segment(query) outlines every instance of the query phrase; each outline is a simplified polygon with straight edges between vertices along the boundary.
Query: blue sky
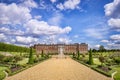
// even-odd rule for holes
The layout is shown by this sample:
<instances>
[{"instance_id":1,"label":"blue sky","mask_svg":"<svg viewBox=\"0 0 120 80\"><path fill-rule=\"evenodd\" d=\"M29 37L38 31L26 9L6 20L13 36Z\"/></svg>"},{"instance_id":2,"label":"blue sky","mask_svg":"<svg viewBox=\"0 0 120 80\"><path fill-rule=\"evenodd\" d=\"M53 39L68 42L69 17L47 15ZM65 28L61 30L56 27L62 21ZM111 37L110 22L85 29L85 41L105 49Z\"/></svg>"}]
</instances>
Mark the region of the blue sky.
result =
<instances>
[{"instance_id":1,"label":"blue sky","mask_svg":"<svg viewBox=\"0 0 120 80\"><path fill-rule=\"evenodd\" d=\"M39 43L67 43L65 44L72 43L87 43L89 46L89 48L97 48L101 45L104 45L106 49L117 48L115 49L120 49L120 0L0 0L0 42L5 42L18 45L27 46L28 46Z\"/></svg>"}]
</instances>

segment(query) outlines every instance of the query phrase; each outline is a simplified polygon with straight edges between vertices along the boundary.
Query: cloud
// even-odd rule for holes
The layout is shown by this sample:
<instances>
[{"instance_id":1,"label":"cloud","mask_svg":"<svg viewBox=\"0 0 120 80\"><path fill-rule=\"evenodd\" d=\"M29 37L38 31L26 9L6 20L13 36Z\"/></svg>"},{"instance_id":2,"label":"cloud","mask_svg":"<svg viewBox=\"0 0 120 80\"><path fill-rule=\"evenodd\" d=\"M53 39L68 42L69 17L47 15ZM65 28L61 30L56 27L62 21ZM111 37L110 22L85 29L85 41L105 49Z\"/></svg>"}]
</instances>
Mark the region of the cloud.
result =
<instances>
[{"instance_id":1,"label":"cloud","mask_svg":"<svg viewBox=\"0 0 120 80\"><path fill-rule=\"evenodd\" d=\"M49 24L52 25L59 26L60 25L62 18L63 20L63 15L61 13L57 12L55 13L54 13L53 17L51 17L48 21Z\"/></svg>"},{"instance_id":2,"label":"cloud","mask_svg":"<svg viewBox=\"0 0 120 80\"><path fill-rule=\"evenodd\" d=\"M0 3L0 24L21 24L26 22L32 18L31 13L30 15L30 10L29 9L25 7L19 6L14 3L8 5L3 3Z\"/></svg>"},{"instance_id":3,"label":"cloud","mask_svg":"<svg viewBox=\"0 0 120 80\"><path fill-rule=\"evenodd\" d=\"M78 38L80 36L78 35L74 35L74 38Z\"/></svg>"},{"instance_id":4,"label":"cloud","mask_svg":"<svg viewBox=\"0 0 120 80\"><path fill-rule=\"evenodd\" d=\"M20 36L16 36L16 41L18 44L22 44L26 45L38 42L38 39L37 38L29 37Z\"/></svg>"},{"instance_id":5,"label":"cloud","mask_svg":"<svg viewBox=\"0 0 120 80\"><path fill-rule=\"evenodd\" d=\"M38 15L33 17L35 18L33 19L37 19L38 20L42 18L42 16Z\"/></svg>"},{"instance_id":6,"label":"cloud","mask_svg":"<svg viewBox=\"0 0 120 80\"><path fill-rule=\"evenodd\" d=\"M71 42L71 41L73 41L68 38L60 38L57 40L61 43L66 43L67 44Z\"/></svg>"},{"instance_id":7,"label":"cloud","mask_svg":"<svg viewBox=\"0 0 120 80\"><path fill-rule=\"evenodd\" d=\"M53 3L54 3L58 0L49 0Z\"/></svg>"},{"instance_id":8,"label":"cloud","mask_svg":"<svg viewBox=\"0 0 120 80\"><path fill-rule=\"evenodd\" d=\"M110 28L113 28L119 30L120 30L120 19L116 19L112 18L108 20L108 25L112 27Z\"/></svg>"},{"instance_id":9,"label":"cloud","mask_svg":"<svg viewBox=\"0 0 120 80\"><path fill-rule=\"evenodd\" d=\"M38 7L37 3L33 0L25 0L24 2L19 5L30 8L37 8Z\"/></svg>"},{"instance_id":10,"label":"cloud","mask_svg":"<svg viewBox=\"0 0 120 80\"><path fill-rule=\"evenodd\" d=\"M101 42L106 43L110 42L107 40L101 40Z\"/></svg>"},{"instance_id":11,"label":"cloud","mask_svg":"<svg viewBox=\"0 0 120 80\"><path fill-rule=\"evenodd\" d=\"M65 1L62 5L62 3L57 4L57 6L56 7L61 10L70 9L72 10L77 9L80 2L80 0L69 0Z\"/></svg>"},{"instance_id":12,"label":"cloud","mask_svg":"<svg viewBox=\"0 0 120 80\"><path fill-rule=\"evenodd\" d=\"M91 49L89 48L96 49L98 50L100 46L100 44L93 44L95 45L91 44L88 44L88 48Z\"/></svg>"},{"instance_id":13,"label":"cloud","mask_svg":"<svg viewBox=\"0 0 120 80\"><path fill-rule=\"evenodd\" d=\"M1 27L0 30L0 32L5 34L6 35L13 36L14 35L15 36L20 35L24 35L25 33L23 31L19 30L12 29L4 27Z\"/></svg>"},{"instance_id":14,"label":"cloud","mask_svg":"<svg viewBox=\"0 0 120 80\"><path fill-rule=\"evenodd\" d=\"M120 44L110 43L107 44L107 45L109 49L120 49Z\"/></svg>"},{"instance_id":15,"label":"cloud","mask_svg":"<svg viewBox=\"0 0 120 80\"><path fill-rule=\"evenodd\" d=\"M59 5L58 3L56 7L61 10L64 10L64 6L61 2Z\"/></svg>"},{"instance_id":16,"label":"cloud","mask_svg":"<svg viewBox=\"0 0 120 80\"><path fill-rule=\"evenodd\" d=\"M120 17L120 0L114 0L113 2L109 3L104 6L105 10L105 15L107 16L116 17Z\"/></svg>"},{"instance_id":17,"label":"cloud","mask_svg":"<svg viewBox=\"0 0 120 80\"><path fill-rule=\"evenodd\" d=\"M0 41L6 41L7 39L7 37L2 33L0 33Z\"/></svg>"},{"instance_id":18,"label":"cloud","mask_svg":"<svg viewBox=\"0 0 120 80\"><path fill-rule=\"evenodd\" d=\"M107 34L107 29L102 29L96 28L98 29L94 28L89 28L85 30L84 31L86 35L87 36L98 39L102 39L104 36L105 35Z\"/></svg>"},{"instance_id":19,"label":"cloud","mask_svg":"<svg viewBox=\"0 0 120 80\"><path fill-rule=\"evenodd\" d=\"M71 27L68 26L64 28L61 28L57 26L52 26L48 25L48 23L44 21L40 21L33 19L29 21L24 25L27 29L27 32L30 33L37 35L55 35L64 34L68 33L72 30ZM33 25L34 25L34 26L33 27Z\"/></svg>"},{"instance_id":20,"label":"cloud","mask_svg":"<svg viewBox=\"0 0 120 80\"><path fill-rule=\"evenodd\" d=\"M99 49L100 45L98 44L94 46L95 49Z\"/></svg>"},{"instance_id":21,"label":"cloud","mask_svg":"<svg viewBox=\"0 0 120 80\"><path fill-rule=\"evenodd\" d=\"M109 37L113 40L120 40L120 34L115 34L117 35L112 35Z\"/></svg>"},{"instance_id":22,"label":"cloud","mask_svg":"<svg viewBox=\"0 0 120 80\"><path fill-rule=\"evenodd\" d=\"M48 41L51 40L55 41L51 43L57 42L56 43L59 41L59 35L64 35L69 33L72 29L70 26L67 26L63 28L62 29L59 25L61 22L61 18L62 20L63 15L59 13L56 13L51 19L50 17L51 23L49 20L49 23L45 21L42 21L41 18L43 16L39 15L34 15L33 18L31 12L33 7L34 8L38 7L38 5L32 0L28 0L18 4L14 3L9 4L1 3L0 4L0 35L0 41L14 44L27 45L36 43L40 42L40 43L44 40ZM67 39L63 39L66 40L67 43ZM49 39L45 38L48 37ZM51 24L54 23L56 24Z\"/></svg>"}]
</instances>

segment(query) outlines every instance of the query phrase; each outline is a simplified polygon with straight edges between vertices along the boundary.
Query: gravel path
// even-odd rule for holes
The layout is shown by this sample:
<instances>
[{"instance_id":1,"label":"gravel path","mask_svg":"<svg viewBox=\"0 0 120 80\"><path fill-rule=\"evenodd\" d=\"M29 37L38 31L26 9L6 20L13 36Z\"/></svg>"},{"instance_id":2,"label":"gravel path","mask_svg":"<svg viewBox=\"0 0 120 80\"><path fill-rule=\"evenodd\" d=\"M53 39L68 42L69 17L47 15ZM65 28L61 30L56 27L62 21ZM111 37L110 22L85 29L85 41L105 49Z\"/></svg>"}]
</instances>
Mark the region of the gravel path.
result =
<instances>
[{"instance_id":1,"label":"gravel path","mask_svg":"<svg viewBox=\"0 0 120 80\"><path fill-rule=\"evenodd\" d=\"M112 79L105 76L101 74L96 72L97 71L94 71L87 67L75 61L70 58L64 59L59 59L54 58L47 60L35 66L21 72L13 76L11 76L5 79L6 80L112 80Z\"/></svg>"}]
</instances>

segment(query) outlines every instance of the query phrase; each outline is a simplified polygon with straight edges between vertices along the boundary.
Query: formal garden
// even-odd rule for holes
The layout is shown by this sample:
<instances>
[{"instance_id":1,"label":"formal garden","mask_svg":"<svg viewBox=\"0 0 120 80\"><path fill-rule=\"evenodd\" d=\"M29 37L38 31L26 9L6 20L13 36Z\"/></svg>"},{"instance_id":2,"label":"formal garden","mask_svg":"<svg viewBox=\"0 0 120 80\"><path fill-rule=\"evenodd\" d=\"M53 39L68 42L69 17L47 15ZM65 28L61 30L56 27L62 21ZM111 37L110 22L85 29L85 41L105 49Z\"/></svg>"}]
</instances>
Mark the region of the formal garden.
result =
<instances>
[{"instance_id":1,"label":"formal garden","mask_svg":"<svg viewBox=\"0 0 120 80\"><path fill-rule=\"evenodd\" d=\"M120 80L120 50L105 50L103 46L100 46L99 50L91 49L90 48L89 53L83 54L81 54L78 50L78 53L76 54L73 53L72 58L73 56L73 59L87 66L88 67L89 67L94 70L109 77L113 77L114 79L115 80Z\"/></svg>"},{"instance_id":2,"label":"formal garden","mask_svg":"<svg viewBox=\"0 0 120 80\"><path fill-rule=\"evenodd\" d=\"M40 53L36 53L34 49L32 47L28 48L26 47L22 47L14 45L2 43L0 43L0 80L3 80L6 76L10 76L20 72L33 66L51 57L49 54L44 53L44 51L43 51ZM79 51L75 54L76 53L71 53L73 54L69 56L73 57L71 58L78 62L98 72L109 77L113 77L114 79L115 80L120 80L120 50L106 50L105 51L104 46L100 46L99 50L91 49L90 49L88 53L84 54L79 52Z\"/></svg>"},{"instance_id":3,"label":"formal garden","mask_svg":"<svg viewBox=\"0 0 120 80\"><path fill-rule=\"evenodd\" d=\"M0 80L4 79L6 76L10 76L20 72L39 63L42 61L43 61L49 58L49 55L48 54L44 54L43 50L42 53L36 54L35 50L31 47L30 48L17 46L9 44L1 43L0 44Z\"/></svg>"}]
</instances>

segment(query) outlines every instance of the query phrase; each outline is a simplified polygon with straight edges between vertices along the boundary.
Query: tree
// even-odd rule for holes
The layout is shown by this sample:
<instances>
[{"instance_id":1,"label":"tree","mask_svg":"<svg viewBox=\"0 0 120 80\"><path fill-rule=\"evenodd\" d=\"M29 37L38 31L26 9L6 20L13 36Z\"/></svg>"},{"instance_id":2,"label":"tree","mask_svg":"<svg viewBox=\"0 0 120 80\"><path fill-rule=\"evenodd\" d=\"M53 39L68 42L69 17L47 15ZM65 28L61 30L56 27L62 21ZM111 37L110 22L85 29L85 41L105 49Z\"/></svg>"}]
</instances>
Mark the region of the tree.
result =
<instances>
[{"instance_id":1,"label":"tree","mask_svg":"<svg viewBox=\"0 0 120 80\"><path fill-rule=\"evenodd\" d=\"M33 58L32 47L30 47L29 61L28 62L29 64L33 64L34 62Z\"/></svg>"},{"instance_id":2,"label":"tree","mask_svg":"<svg viewBox=\"0 0 120 80\"><path fill-rule=\"evenodd\" d=\"M100 45L99 50L101 52L106 51L106 50L103 45Z\"/></svg>"},{"instance_id":3,"label":"tree","mask_svg":"<svg viewBox=\"0 0 120 80\"><path fill-rule=\"evenodd\" d=\"M90 48L89 55L89 64L92 65L93 63L92 51Z\"/></svg>"},{"instance_id":4,"label":"tree","mask_svg":"<svg viewBox=\"0 0 120 80\"><path fill-rule=\"evenodd\" d=\"M80 52L78 50L77 54L77 58L78 60L80 56Z\"/></svg>"},{"instance_id":5,"label":"tree","mask_svg":"<svg viewBox=\"0 0 120 80\"><path fill-rule=\"evenodd\" d=\"M99 58L100 63L101 61L101 66L103 66L103 64L105 61L105 57L102 56L102 54Z\"/></svg>"},{"instance_id":6,"label":"tree","mask_svg":"<svg viewBox=\"0 0 120 80\"><path fill-rule=\"evenodd\" d=\"M75 53L73 51L73 58L75 58Z\"/></svg>"},{"instance_id":7,"label":"tree","mask_svg":"<svg viewBox=\"0 0 120 80\"><path fill-rule=\"evenodd\" d=\"M42 49L41 57L44 57L44 51Z\"/></svg>"}]
</instances>

